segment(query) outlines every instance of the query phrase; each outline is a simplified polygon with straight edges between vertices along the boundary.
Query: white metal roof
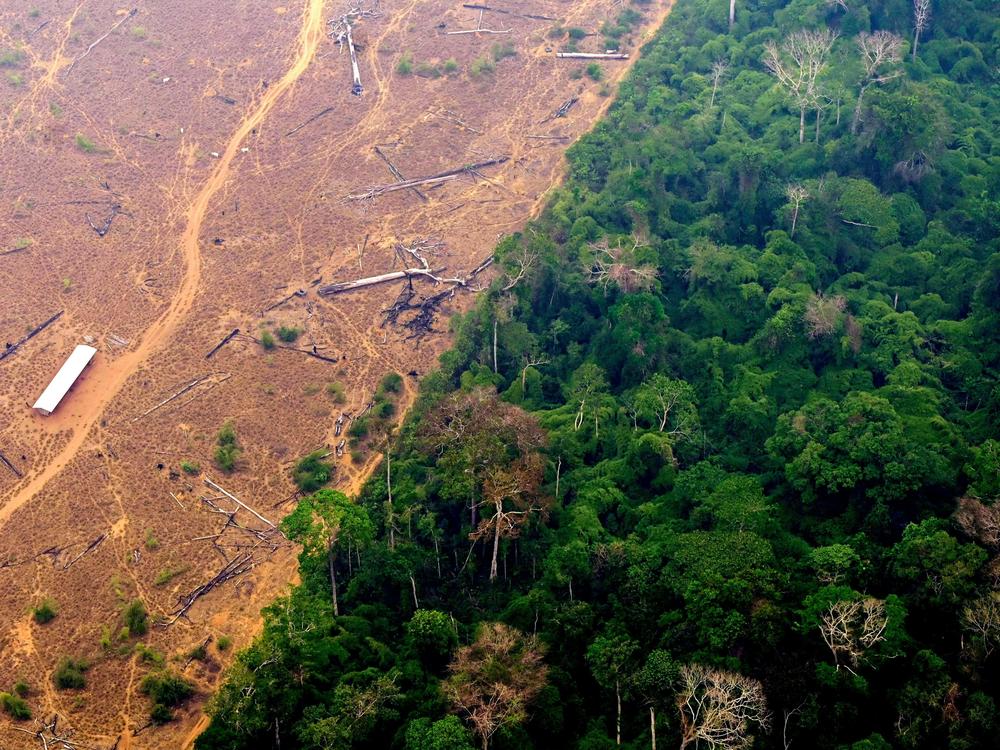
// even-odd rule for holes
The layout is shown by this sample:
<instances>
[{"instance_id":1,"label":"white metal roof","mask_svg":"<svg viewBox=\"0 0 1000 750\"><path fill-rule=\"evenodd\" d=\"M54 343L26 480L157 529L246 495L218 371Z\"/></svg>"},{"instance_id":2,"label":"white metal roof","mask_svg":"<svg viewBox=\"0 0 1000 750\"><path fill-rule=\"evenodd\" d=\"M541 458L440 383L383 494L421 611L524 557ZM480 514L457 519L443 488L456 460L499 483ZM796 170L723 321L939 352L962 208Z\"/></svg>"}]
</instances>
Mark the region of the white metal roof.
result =
<instances>
[{"instance_id":1,"label":"white metal roof","mask_svg":"<svg viewBox=\"0 0 1000 750\"><path fill-rule=\"evenodd\" d=\"M65 395L94 356L97 350L93 347L85 345L78 345L67 359L55 376L34 404L34 408L50 413L57 407Z\"/></svg>"}]
</instances>

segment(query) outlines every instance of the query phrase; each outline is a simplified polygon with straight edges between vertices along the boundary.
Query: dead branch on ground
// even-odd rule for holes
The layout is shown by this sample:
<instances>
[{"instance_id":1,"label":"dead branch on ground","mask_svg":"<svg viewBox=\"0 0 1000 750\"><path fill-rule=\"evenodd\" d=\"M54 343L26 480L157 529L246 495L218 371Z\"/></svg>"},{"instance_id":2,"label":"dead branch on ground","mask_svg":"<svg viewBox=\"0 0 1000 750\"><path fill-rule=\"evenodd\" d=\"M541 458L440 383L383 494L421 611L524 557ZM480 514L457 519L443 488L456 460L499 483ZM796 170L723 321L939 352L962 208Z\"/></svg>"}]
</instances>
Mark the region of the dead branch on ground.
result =
<instances>
[{"instance_id":1,"label":"dead branch on ground","mask_svg":"<svg viewBox=\"0 0 1000 750\"><path fill-rule=\"evenodd\" d=\"M476 27L477 28L471 29L445 32L446 35L479 34L507 34L511 33L511 29L505 29L495 30L483 27L483 17L486 7L484 6L479 6L480 11Z\"/></svg>"},{"instance_id":2,"label":"dead branch on ground","mask_svg":"<svg viewBox=\"0 0 1000 750\"><path fill-rule=\"evenodd\" d=\"M67 570L79 560L86 555L98 547L107 537L107 533L102 533L88 544L86 548L77 556L65 564L62 568L63 571Z\"/></svg>"},{"instance_id":3,"label":"dead branch on ground","mask_svg":"<svg viewBox=\"0 0 1000 750\"><path fill-rule=\"evenodd\" d=\"M312 116L293 129L285 133L285 137L288 137L298 132L308 125L334 110L336 108L332 107L327 107L318 113Z\"/></svg>"},{"instance_id":4,"label":"dead branch on ground","mask_svg":"<svg viewBox=\"0 0 1000 750\"><path fill-rule=\"evenodd\" d=\"M480 169L509 161L509 156L499 156L471 164L465 165L430 176L406 180L386 185L379 185L369 188L363 192L345 196L346 200L354 201L358 200L373 199L388 193L410 188L418 185L433 184L452 180L463 174L469 174L476 175Z\"/></svg>"},{"instance_id":5,"label":"dead branch on ground","mask_svg":"<svg viewBox=\"0 0 1000 750\"><path fill-rule=\"evenodd\" d=\"M187 612L197 600L208 593L216 587L232 579L250 572L257 565L252 552L252 551L242 553L224 565L221 570L204 583L198 586L189 593L178 598L178 605L171 613L171 619L161 622L159 626L165 628L170 626L182 617L186 617Z\"/></svg>"},{"instance_id":6,"label":"dead branch on ground","mask_svg":"<svg viewBox=\"0 0 1000 750\"><path fill-rule=\"evenodd\" d=\"M291 300L296 297L303 298L305 297L307 293L305 289L298 289L280 300L268 306L268 307L261 311L261 316L262 316Z\"/></svg>"},{"instance_id":7,"label":"dead branch on ground","mask_svg":"<svg viewBox=\"0 0 1000 750\"><path fill-rule=\"evenodd\" d=\"M381 15L380 2L376 0L370 8L366 9L364 0L360 0L357 5L352 7L338 19L334 19L328 22L331 28L329 35L335 39L342 53L345 41L348 47L352 65L352 94L360 96L363 92L356 50L352 34L353 24L359 20L366 18L376 18Z\"/></svg>"},{"instance_id":8,"label":"dead branch on ground","mask_svg":"<svg viewBox=\"0 0 1000 750\"><path fill-rule=\"evenodd\" d=\"M16 342L12 343L8 342L2 352L0 352L0 361L12 355L23 345L32 338L45 329L61 317L64 311L61 310L52 316L44 322L30 331L24 336Z\"/></svg>"},{"instance_id":9,"label":"dead branch on ground","mask_svg":"<svg viewBox=\"0 0 1000 750\"><path fill-rule=\"evenodd\" d=\"M391 174L396 178L398 182L405 182L405 178L398 169L383 151L377 145L373 147L374 151L386 164ZM412 191L422 200L426 202L429 199L416 187L411 187Z\"/></svg>"},{"instance_id":10,"label":"dead branch on ground","mask_svg":"<svg viewBox=\"0 0 1000 750\"><path fill-rule=\"evenodd\" d=\"M444 109L437 111L429 111L428 114L456 125L473 133L478 134L482 134L482 130L472 127L462 120L457 114L450 110Z\"/></svg>"},{"instance_id":11,"label":"dead branch on ground","mask_svg":"<svg viewBox=\"0 0 1000 750\"><path fill-rule=\"evenodd\" d=\"M203 482L211 488L221 493L241 507L249 512L272 528L278 528L275 524L260 514L255 510L241 501L235 496L211 480L206 477Z\"/></svg>"},{"instance_id":12,"label":"dead branch on ground","mask_svg":"<svg viewBox=\"0 0 1000 750\"><path fill-rule=\"evenodd\" d=\"M141 414L133 418L130 422L134 422L145 417L196 387L210 378L222 375L221 379L215 381L213 385L223 382L232 376L230 373L210 373L193 380L178 391Z\"/></svg>"},{"instance_id":13,"label":"dead branch on ground","mask_svg":"<svg viewBox=\"0 0 1000 750\"><path fill-rule=\"evenodd\" d=\"M550 116L542 120L539 125L557 118L562 118L566 116L571 108L580 100L575 96L568 99L560 105L560 107Z\"/></svg>"},{"instance_id":14,"label":"dead branch on ground","mask_svg":"<svg viewBox=\"0 0 1000 750\"><path fill-rule=\"evenodd\" d=\"M109 214L101 226L97 226L90 217L89 212L85 212L85 217L89 226L96 232L99 237L104 237L110 229L114 218L120 214L129 215L121 209L121 205L113 202L110 206L110 210Z\"/></svg>"},{"instance_id":15,"label":"dead branch on ground","mask_svg":"<svg viewBox=\"0 0 1000 750\"><path fill-rule=\"evenodd\" d=\"M111 27L107 32L92 43L88 47L82 54L75 58L67 69L67 75L71 72L77 63L87 56L99 44L118 28L137 14L138 8L133 8L128 14L124 16Z\"/></svg>"},{"instance_id":16,"label":"dead branch on ground","mask_svg":"<svg viewBox=\"0 0 1000 750\"><path fill-rule=\"evenodd\" d=\"M504 15L509 15L515 17L533 20L546 21L555 21L558 19L551 17L542 15L530 14L522 14L511 11L485 5L477 4L463 3L463 7L469 9L492 12Z\"/></svg>"}]
</instances>

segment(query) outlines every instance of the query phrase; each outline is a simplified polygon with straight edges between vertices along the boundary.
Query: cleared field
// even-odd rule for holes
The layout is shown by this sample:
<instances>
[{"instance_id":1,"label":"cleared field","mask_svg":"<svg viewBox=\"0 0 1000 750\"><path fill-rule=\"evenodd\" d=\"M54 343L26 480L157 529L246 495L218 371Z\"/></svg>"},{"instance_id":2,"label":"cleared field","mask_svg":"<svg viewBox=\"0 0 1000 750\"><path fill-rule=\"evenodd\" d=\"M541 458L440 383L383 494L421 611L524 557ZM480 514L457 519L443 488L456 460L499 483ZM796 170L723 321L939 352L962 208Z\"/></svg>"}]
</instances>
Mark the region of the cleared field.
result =
<instances>
[{"instance_id":1,"label":"cleared field","mask_svg":"<svg viewBox=\"0 0 1000 750\"><path fill-rule=\"evenodd\" d=\"M583 74L584 62L554 58L570 37L553 34L556 26L594 33L623 9L609 0L508 0L501 15L434 0L389 2L354 26L364 95L352 97L350 56L329 37L329 23L349 6L318 0L287 5L168 0L136 10L101 1L0 2L0 301L0 350L61 310L61 318L0 362L0 450L23 476L0 466L0 691L24 679L36 718L57 715L82 743L103 747L178 747L198 722L201 700L194 701L165 727L147 727L149 704L138 685L151 666L133 646L141 640L196 683L205 699L231 654L253 636L260 610L294 575L294 549L233 527L214 545L225 520L201 496L230 511L237 506L202 482L208 476L273 522L290 509L292 464L313 449L334 450L336 417L360 412L387 371L405 375L398 415L415 395L415 376L430 369L447 342L447 313L469 298L460 293L421 340L382 321L405 281L322 298L318 286L402 269L393 246L432 236L444 244L432 264L460 276L488 256L498 238L521 227L560 176L562 150L597 119L629 61L603 62L601 76ZM100 351L57 413L44 418L28 408L74 345L87 341ZM397 181L374 146L407 178L420 178L503 155L507 161L452 180L351 202L344 197ZM252 569L216 587L166 628L179 601L242 553L251 555ZM337 457L336 486L353 489L378 462L377 445L366 445L360 455ZM231 477L213 467L214 434L231 419L243 452ZM55 690L52 674L63 656L88 659L85 690ZM644 16L621 40L632 54L669 10L666 2L637 6ZM120 637L123 607L138 598L152 616L148 635ZM264 348L253 339L282 326L301 330L294 349ZM34 725L1 720L4 747L40 747L39 740L12 728ZM232 648L191 662L185 654L210 636L233 638ZM59 613L46 625L36 622L31 609L49 597ZM259 532L268 526L241 509L236 522ZM602 51L603 35L580 38L579 50ZM207 353L236 327L242 331L209 359ZM344 404L327 390L336 381L345 386ZM551 117L561 104L578 98L565 117ZM416 280L418 294L437 292L427 280Z\"/></svg>"}]
</instances>

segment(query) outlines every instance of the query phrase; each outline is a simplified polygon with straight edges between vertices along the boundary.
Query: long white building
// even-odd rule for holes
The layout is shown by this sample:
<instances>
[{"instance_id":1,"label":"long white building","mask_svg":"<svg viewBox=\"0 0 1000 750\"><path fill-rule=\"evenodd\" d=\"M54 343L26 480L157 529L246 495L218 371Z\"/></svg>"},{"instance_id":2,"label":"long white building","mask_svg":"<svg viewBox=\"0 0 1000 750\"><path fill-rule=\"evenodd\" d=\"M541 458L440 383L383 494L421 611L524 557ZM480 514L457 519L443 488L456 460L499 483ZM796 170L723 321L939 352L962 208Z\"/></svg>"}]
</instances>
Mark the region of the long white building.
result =
<instances>
[{"instance_id":1,"label":"long white building","mask_svg":"<svg viewBox=\"0 0 1000 750\"><path fill-rule=\"evenodd\" d=\"M93 358L97 350L93 347L85 345L78 345L67 359L46 388L35 402L33 408L45 415L51 414L56 408Z\"/></svg>"}]
</instances>

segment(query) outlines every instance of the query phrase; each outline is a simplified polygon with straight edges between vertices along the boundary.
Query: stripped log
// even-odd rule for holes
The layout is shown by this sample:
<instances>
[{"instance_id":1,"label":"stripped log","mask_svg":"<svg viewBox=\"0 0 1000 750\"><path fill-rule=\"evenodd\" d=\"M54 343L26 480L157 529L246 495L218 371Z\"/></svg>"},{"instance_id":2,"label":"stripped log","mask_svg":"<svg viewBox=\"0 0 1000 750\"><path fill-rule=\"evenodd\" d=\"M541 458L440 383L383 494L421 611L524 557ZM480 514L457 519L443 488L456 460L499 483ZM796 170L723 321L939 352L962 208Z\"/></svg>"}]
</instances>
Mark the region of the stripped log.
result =
<instances>
[{"instance_id":1,"label":"stripped log","mask_svg":"<svg viewBox=\"0 0 1000 750\"><path fill-rule=\"evenodd\" d=\"M628 53L615 53L611 52L601 53L560 52L556 52L556 58L581 59L597 59L624 60L629 58Z\"/></svg>"},{"instance_id":2,"label":"stripped log","mask_svg":"<svg viewBox=\"0 0 1000 750\"><path fill-rule=\"evenodd\" d=\"M61 317L64 311L59 311L40 325L30 331L23 337L15 343L7 343L3 352L0 352L0 361L12 355L23 345L28 341Z\"/></svg>"},{"instance_id":3,"label":"stripped log","mask_svg":"<svg viewBox=\"0 0 1000 750\"><path fill-rule=\"evenodd\" d=\"M324 296L329 296L356 289L411 277L420 276L435 278L433 269L411 268L352 281L335 283L318 288L318 293Z\"/></svg>"},{"instance_id":4,"label":"stripped log","mask_svg":"<svg viewBox=\"0 0 1000 750\"><path fill-rule=\"evenodd\" d=\"M206 477L203 482L211 488L219 492L256 517L273 528L278 528L275 524L263 516L255 510L240 500L234 495L227 491L211 480Z\"/></svg>"},{"instance_id":5,"label":"stripped log","mask_svg":"<svg viewBox=\"0 0 1000 750\"><path fill-rule=\"evenodd\" d=\"M452 180L463 174L475 174L483 168L504 163L509 160L509 156L502 156L467 165L466 165L430 176L406 180L386 185L380 185L372 187L362 193L353 194L346 196L346 200L359 200L375 198L383 194L411 188L420 185L437 183Z\"/></svg>"},{"instance_id":6,"label":"stripped log","mask_svg":"<svg viewBox=\"0 0 1000 750\"><path fill-rule=\"evenodd\" d=\"M302 298L306 296L307 292L303 289L298 289L280 300L268 306L268 307L261 311L261 316L262 316L296 297Z\"/></svg>"},{"instance_id":7,"label":"stripped log","mask_svg":"<svg viewBox=\"0 0 1000 750\"><path fill-rule=\"evenodd\" d=\"M207 353L205 358L209 359L226 344L233 338L240 333L240 328L235 328L214 347L211 351Z\"/></svg>"},{"instance_id":8,"label":"stripped log","mask_svg":"<svg viewBox=\"0 0 1000 750\"><path fill-rule=\"evenodd\" d=\"M209 373L190 382L175 393L132 419L131 422L135 422L144 417L145 417L178 398L209 379L220 374L224 376L215 383L223 382L231 376L229 373Z\"/></svg>"}]
</instances>

